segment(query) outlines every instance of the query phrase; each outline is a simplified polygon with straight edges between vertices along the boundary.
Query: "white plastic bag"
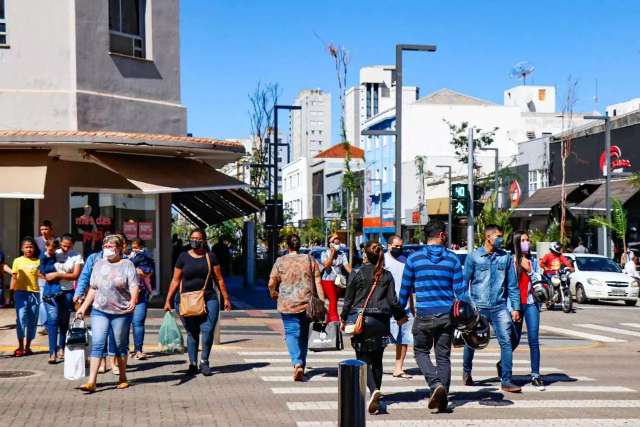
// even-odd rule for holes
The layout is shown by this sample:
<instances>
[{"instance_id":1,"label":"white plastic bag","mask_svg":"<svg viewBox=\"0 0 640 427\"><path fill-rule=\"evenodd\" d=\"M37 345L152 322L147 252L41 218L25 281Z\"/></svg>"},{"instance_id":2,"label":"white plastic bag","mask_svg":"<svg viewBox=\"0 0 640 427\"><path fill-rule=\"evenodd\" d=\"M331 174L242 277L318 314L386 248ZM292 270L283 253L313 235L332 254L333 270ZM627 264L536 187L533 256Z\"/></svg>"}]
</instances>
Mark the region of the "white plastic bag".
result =
<instances>
[{"instance_id":1,"label":"white plastic bag","mask_svg":"<svg viewBox=\"0 0 640 427\"><path fill-rule=\"evenodd\" d=\"M77 380L86 377L85 356L85 347L66 347L64 357L64 377L69 380Z\"/></svg>"}]
</instances>

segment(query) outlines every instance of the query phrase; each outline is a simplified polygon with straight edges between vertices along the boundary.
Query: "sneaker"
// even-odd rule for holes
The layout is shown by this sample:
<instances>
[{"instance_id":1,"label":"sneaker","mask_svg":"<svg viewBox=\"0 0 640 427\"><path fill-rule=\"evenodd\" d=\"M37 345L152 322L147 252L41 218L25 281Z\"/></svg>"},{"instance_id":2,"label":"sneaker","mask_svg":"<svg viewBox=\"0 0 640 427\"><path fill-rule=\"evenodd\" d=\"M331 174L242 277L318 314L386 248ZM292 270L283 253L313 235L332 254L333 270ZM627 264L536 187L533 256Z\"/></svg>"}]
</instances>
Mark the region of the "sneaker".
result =
<instances>
[{"instance_id":1,"label":"sneaker","mask_svg":"<svg viewBox=\"0 0 640 427\"><path fill-rule=\"evenodd\" d=\"M541 377L539 376L534 376L536 377L532 377L531 384L535 387L540 391L544 391L545 390L545 386L543 381Z\"/></svg>"},{"instance_id":2,"label":"sneaker","mask_svg":"<svg viewBox=\"0 0 640 427\"><path fill-rule=\"evenodd\" d=\"M467 372L463 373L462 380L465 386L474 386L474 382L470 373L465 373Z\"/></svg>"},{"instance_id":3,"label":"sneaker","mask_svg":"<svg viewBox=\"0 0 640 427\"><path fill-rule=\"evenodd\" d=\"M198 368L196 364L189 364L188 371L187 369L186 375L194 376L197 375L198 371Z\"/></svg>"},{"instance_id":4,"label":"sneaker","mask_svg":"<svg viewBox=\"0 0 640 427\"><path fill-rule=\"evenodd\" d=\"M200 373L205 376L212 376L213 374L213 372L210 367L208 361L201 361L200 364Z\"/></svg>"},{"instance_id":5,"label":"sneaker","mask_svg":"<svg viewBox=\"0 0 640 427\"><path fill-rule=\"evenodd\" d=\"M522 391L520 386L515 385L511 382L502 383L501 388L504 391L512 393L519 393Z\"/></svg>"},{"instance_id":6,"label":"sneaker","mask_svg":"<svg viewBox=\"0 0 640 427\"><path fill-rule=\"evenodd\" d=\"M447 400L447 394L444 385L438 384L433 390L429 399L428 405L428 409L440 409L443 405L443 401L446 402Z\"/></svg>"},{"instance_id":7,"label":"sneaker","mask_svg":"<svg viewBox=\"0 0 640 427\"><path fill-rule=\"evenodd\" d=\"M497 373L498 380L499 379L501 379L502 371L501 361L498 361L496 365Z\"/></svg>"},{"instance_id":8,"label":"sneaker","mask_svg":"<svg viewBox=\"0 0 640 427\"><path fill-rule=\"evenodd\" d=\"M380 406L380 400L382 396L380 390L375 390L371 395L370 399L368 403L368 413L372 415L376 414L379 412Z\"/></svg>"}]
</instances>

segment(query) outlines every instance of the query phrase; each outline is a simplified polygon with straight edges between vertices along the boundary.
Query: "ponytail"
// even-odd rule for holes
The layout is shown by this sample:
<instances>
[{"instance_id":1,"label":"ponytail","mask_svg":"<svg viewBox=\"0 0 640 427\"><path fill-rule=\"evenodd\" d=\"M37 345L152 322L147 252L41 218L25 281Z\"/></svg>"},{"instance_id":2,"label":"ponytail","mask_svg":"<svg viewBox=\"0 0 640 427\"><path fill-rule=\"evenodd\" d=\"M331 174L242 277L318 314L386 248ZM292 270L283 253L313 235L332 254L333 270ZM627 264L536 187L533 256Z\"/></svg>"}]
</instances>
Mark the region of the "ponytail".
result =
<instances>
[{"instance_id":1,"label":"ponytail","mask_svg":"<svg viewBox=\"0 0 640 427\"><path fill-rule=\"evenodd\" d=\"M378 281L382 275L384 271L384 252L382 247L379 242L375 241L369 241L365 246L364 250L366 255L369 262L375 265L374 274L374 283Z\"/></svg>"}]
</instances>

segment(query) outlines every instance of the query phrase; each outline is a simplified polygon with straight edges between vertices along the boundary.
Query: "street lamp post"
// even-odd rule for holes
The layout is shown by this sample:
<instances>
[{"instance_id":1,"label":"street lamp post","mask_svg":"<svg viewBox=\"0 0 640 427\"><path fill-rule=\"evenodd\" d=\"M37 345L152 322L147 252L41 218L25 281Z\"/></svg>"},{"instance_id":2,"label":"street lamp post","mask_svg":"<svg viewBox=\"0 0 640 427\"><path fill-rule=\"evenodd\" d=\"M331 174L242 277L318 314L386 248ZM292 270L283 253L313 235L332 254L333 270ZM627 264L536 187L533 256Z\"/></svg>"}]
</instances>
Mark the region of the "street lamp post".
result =
<instances>
[{"instance_id":1,"label":"street lamp post","mask_svg":"<svg viewBox=\"0 0 640 427\"><path fill-rule=\"evenodd\" d=\"M380 193L379 194L379 219L380 223L379 230L379 243L383 244L382 243L383 237L383 211L382 200L383 186L383 182L381 178L369 178L368 181L371 182L379 182L380 187L379 188Z\"/></svg>"},{"instance_id":2,"label":"street lamp post","mask_svg":"<svg viewBox=\"0 0 640 427\"><path fill-rule=\"evenodd\" d=\"M402 53L405 51L412 51L435 52L437 48L435 45L405 44L396 44L396 51L395 79L396 89L396 100L395 149L395 221L396 234L402 237L401 214L401 195L402 187L401 183L402 175L402 108L403 76L403 60Z\"/></svg>"},{"instance_id":3,"label":"street lamp post","mask_svg":"<svg viewBox=\"0 0 640 427\"><path fill-rule=\"evenodd\" d=\"M437 168L443 168L448 170L448 192L449 196L448 211L448 219L447 230L449 241L449 246L451 245L452 233L452 205L451 200L452 193L451 181L452 167L449 165L436 165Z\"/></svg>"},{"instance_id":4,"label":"street lamp post","mask_svg":"<svg viewBox=\"0 0 640 427\"><path fill-rule=\"evenodd\" d=\"M495 205L496 209L501 208L499 193L498 172L499 162L498 164L499 156L498 158L499 153L497 148L480 147L479 149L482 151L494 151L494 183Z\"/></svg>"},{"instance_id":5,"label":"street lamp post","mask_svg":"<svg viewBox=\"0 0 640 427\"><path fill-rule=\"evenodd\" d=\"M611 125L610 118L607 111L604 116L584 116L584 119L591 120L600 120L604 121L605 145L605 165L604 169L605 179L605 202L606 220L609 225L611 222L611 213L610 190L611 148ZM609 227L605 227L605 241L604 254L606 257L610 257L610 232Z\"/></svg>"},{"instance_id":6,"label":"street lamp post","mask_svg":"<svg viewBox=\"0 0 640 427\"><path fill-rule=\"evenodd\" d=\"M468 133L468 184L469 204L469 208L467 232L467 249L469 254L471 253L474 247L474 151L475 147L474 140L474 130L472 126L469 126Z\"/></svg>"}]
</instances>

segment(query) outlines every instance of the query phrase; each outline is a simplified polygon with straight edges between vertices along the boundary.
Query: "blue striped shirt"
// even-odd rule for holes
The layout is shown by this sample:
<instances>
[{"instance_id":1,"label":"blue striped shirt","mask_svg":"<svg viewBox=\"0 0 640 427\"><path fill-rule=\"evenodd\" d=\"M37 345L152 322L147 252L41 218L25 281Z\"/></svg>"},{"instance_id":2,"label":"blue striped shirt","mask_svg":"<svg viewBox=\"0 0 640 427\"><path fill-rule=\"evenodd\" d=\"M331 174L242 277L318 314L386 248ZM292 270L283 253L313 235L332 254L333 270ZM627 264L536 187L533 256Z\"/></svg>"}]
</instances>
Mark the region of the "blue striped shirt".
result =
<instances>
[{"instance_id":1,"label":"blue striped shirt","mask_svg":"<svg viewBox=\"0 0 640 427\"><path fill-rule=\"evenodd\" d=\"M440 245L428 245L420 251L409 256L404 269L400 294L400 305L404 307L412 293L416 293L416 313L418 317L422 317L449 312L453 302L457 299L467 299L467 288L464 282L462 269L459 259L454 253Z\"/></svg>"}]
</instances>

